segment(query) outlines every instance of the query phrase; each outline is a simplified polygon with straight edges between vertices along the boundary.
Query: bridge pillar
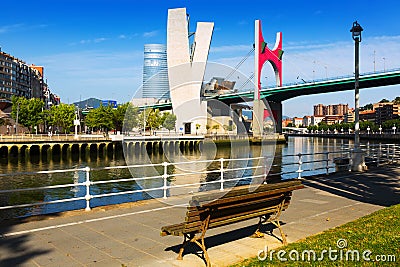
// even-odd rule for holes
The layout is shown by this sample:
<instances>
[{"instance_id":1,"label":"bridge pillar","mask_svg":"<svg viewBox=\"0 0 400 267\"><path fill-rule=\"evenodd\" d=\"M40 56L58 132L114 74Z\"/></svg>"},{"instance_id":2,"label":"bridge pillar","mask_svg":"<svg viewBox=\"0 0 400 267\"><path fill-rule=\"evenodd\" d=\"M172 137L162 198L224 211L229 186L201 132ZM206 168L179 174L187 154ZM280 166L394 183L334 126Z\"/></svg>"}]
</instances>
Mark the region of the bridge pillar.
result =
<instances>
[{"instance_id":1,"label":"bridge pillar","mask_svg":"<svg viewBox=\"0 0 400 267\"><path fill-rule=\"evenodd\" d=\"M260 101L261 97L261 72L263 67L266 62L270 63L274 69L277 87L282 87L282 57L283 53L282 46L282 33L278 32L276 36L276 40L274 48L272 50L268 48L267 44L264 40L262 33L260 20L255 20L255 45L254 78L254 84L255 88L254 93L253 118L253 137L259 137L263 135L263 122L267 111L268 113L268 104L264 102ZM277 132L282 132L281 119L277 118L274 116L277 127ZM280 103L280 114L282 109ZM277 112L273 112L274 114L278 114Z\"/></svg>"},{"instance_id":2,"label":"bridge pillar","mask_svg":"<svg viewBox=\"0 0 400 267\"><path fill-rule=\"evenodd\" d=\"M273 101L269 100L268 103L270 107L273 114L273 117L275 121L276 133L282 133L282 102L280 101Z\"/></svg>"}]
</instances>

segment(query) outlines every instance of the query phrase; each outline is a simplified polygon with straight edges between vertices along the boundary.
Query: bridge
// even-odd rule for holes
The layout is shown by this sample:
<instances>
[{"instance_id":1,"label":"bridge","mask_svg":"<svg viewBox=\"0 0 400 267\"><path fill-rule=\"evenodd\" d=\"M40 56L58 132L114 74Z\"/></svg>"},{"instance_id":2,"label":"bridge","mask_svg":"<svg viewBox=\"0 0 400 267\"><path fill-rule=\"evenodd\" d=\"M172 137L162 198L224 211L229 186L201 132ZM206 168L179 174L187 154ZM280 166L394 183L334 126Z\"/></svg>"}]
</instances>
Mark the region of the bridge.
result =
<instances>
[{"instance_id":1,"label":"bridge","mask_svg":"<svg viewBox=\"0 0 400 267\"><path fill-rule=\"evenodd\" d=\"M260 99L267 100L272 110L278 111L276 122L278 132L282 132L281 117L282 119L282 102L295 97L316 94L354 90L355 79L353 74L348 76L335 77L311 81L307 81L303 83L291 83L276 87L262 88L260 91ZM364 73L360 75L359 88L362 89L380 87L400 84L400 68L393 69L379 72L374 72ZM252 102L254 99L254 89L246 91L234 93L228 93L213 97L206 97L205 101L214 100L218 100L228 105L246 102ZM147 107L162 110L172 110L172 103L168 102L166 103L160 103L147 106L141 106L140 109L147 108Z\"/></svg>"},{"instance_id":2,"label":"bridge","mask_svg":"<svg viewBox=\"0 0 400 267\"><path fill-rule=\"evenodd\" d=\"M344 76L305 82L301 84L295 83L286 84L281 87L269 88L262 88L260 97L271 101L284 101L295 97L307 95L326 93L350 90L354 90L354 86L355 80L354 76ZM359 82L360 89L379 87L400 84L400 68L397 69L389 70L383 72L367 73L361 74ZM218 96L217 99L227 104L237 103L247 101L253 101L253 91L248 91L246 92L241 92L233 94L226 94Z\"/></svg>"}]
</instances>

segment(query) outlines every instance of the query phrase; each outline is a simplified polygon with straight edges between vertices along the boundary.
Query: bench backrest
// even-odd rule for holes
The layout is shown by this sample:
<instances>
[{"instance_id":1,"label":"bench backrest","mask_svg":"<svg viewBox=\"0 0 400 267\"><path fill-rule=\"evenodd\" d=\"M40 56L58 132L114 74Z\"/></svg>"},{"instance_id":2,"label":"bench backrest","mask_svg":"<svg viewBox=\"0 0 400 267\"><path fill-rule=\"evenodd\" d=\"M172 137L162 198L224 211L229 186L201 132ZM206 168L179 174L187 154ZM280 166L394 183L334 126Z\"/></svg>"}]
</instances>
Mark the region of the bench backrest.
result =
<instances>
[{"instance_id":1,"label":"bench backrest","mask_svg":"<svg viewBox=\"0 0 400 267\"><path fill-rule=\"evenodd\" d=\"M204 220L209 216L209 221L208 228L212 228L229 224L261 216L275 213L279 210L279 206L283 204L282 210L286 209L290 202L292 191L303 187L300 180L291 180L293 181L282 182L274 184L268 184L257 186L244 186L233 188L229 192L211 193L193 197L188 208L185 220L184 233L194 232L199 231Z\"/></svg>"}]
</instances>

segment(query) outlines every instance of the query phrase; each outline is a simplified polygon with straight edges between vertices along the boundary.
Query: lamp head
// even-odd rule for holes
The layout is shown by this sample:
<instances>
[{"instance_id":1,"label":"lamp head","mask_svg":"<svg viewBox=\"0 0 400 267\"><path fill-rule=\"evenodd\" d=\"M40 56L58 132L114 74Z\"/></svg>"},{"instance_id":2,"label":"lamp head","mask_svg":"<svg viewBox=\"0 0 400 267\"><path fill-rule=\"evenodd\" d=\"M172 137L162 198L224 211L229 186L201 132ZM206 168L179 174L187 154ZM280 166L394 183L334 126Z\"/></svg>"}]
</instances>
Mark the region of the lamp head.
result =
<instances>
[{"instance_id":1,"label":"lamp head","mask_svg":"<svg viewBox=\"0 0 400 267\"><path fill-rule=\"evenodd\" d=\"M350 31L351 33L352 31L352 36L353 40L357 40L361 42L361 33L363 30L363 29L357 21L356 21L352 23L354 24L353 25Z\"/></svg>"}]
</instances>

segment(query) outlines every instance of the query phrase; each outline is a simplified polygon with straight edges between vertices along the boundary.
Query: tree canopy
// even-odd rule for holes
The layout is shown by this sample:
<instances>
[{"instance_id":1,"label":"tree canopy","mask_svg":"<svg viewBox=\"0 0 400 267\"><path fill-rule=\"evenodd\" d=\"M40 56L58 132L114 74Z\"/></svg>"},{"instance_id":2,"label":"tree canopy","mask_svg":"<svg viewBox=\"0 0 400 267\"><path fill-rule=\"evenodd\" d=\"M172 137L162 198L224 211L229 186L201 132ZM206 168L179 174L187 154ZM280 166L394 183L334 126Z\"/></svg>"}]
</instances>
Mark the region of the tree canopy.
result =
<instances>
[{"instance_id":1,"label":"tree canopy","mask_svg":"<svg viewBox=\"0 0 400 267\"><path fill-rule=\"evenodd\" d=\"M26 127L31 130L33 126L38 125L43 122L43 114L44 102L37 98L26 99L25 97L19 97L13 96L11 100L12 100L12 107L11 116L16 122L18 116L18 123Z\"/></svg>"},{"instance_id":2,"label":"tree canopy","mask_svg":"<svg viewBox=\"0 0 400 267\"><path fill-rule=\"evenodd\" d=\"M72 105L70 105L62 103L61 104L52 106L51 107L48 112L48 121L49 125L52 125L57 127L65 133L69 133L70 132L70 128L73 126L73 122L75 118L75 106L71 104Z\"/></svg>"},{"instance_id":3,"label":"tree canopy","mask_svg":"<svg viewBox=\"0 0 400 267\"><path fill-rule=\"evenodd\" d=\"M112 129L114 128L114 122L113 118L114 118L113 110L111 106L106 107L102 105L98 106L100 107L90 110L86 117L85 121L87 126L92 128L96 128L100 130L104 130L107 132Z\"/></svg>"},{"instance_id":4,"label":"tree canopy","mask_svg":"<svg viewBox=\"0 0 400 267\"><path fill-rule=\"evenodd\" d=\"M176 115L172 114L168 112L167 112L163 114L163 127L170 131L174 129L175 128L176 118L177 120Z\"/></svg>"}]
</instances>

